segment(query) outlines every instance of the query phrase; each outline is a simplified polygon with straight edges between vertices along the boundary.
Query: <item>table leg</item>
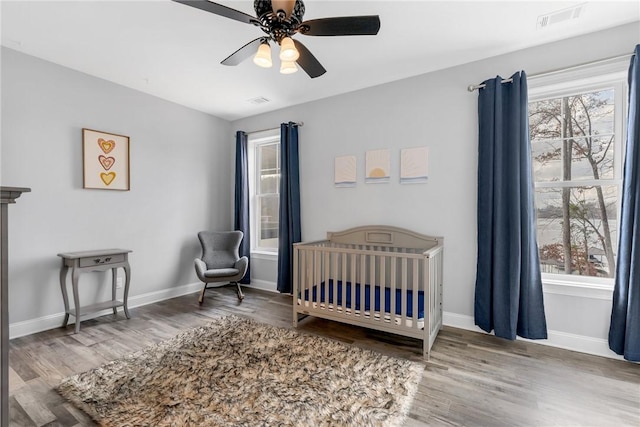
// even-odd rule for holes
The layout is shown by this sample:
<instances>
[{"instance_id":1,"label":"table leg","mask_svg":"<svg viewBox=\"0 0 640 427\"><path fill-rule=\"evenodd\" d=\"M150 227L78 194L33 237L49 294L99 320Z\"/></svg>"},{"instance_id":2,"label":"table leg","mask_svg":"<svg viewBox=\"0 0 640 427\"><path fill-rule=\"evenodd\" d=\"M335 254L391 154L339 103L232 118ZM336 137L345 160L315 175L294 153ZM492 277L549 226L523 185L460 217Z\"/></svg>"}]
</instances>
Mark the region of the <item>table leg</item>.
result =
<instances>
[{"instance_id":1,"label":"table leg","mask_svg":"<svg viewBox=\"0 0 640 427\"><path fill-rule=\"evenodd\" d=\"M128 311L128 298L129 288L131 276L131 270L129 264L127 263L123 268L126 276L125 283L123 301L123 308L127 319L130 319L130 315Z\"/></svg>"},{"instance_id":2,"label":"table leg","mask_svg":"<svg viewBox=\"0 0 640 427\"><path fill-rule=\"evenodd\" d=\"M60 284L63 297L64 306L65 310L65 315L62 327L66 327L68 323L69 317L69 306L68 295L66 285L66 279L69 267L65 265L63 259L63 264L60 271Z\"/></svg>"},{"instance_id":3,"label":"table leg","mask_svg":"<svg viewBox=\"0 0 640 427\"><path fill-rule=\"evenodd\" d=\"M78 288L78 283L80 274L76 268L72 268L72 282L75 313L75 333L79 333L80 329L80 318L81 314L80 311L80 306Z\"/></svg>"},{"instance_id":4,"label":"table leg","mask_svg":"<svg viewBox=\"0 0 640 427\"><path fill-rule=\"evenodd\" d=\"M112 301L114 301L118 298L116 298L117 276L117 268L112 268ZM113 313L115 317L117 315L117 311L116 307L113 307Z\"/></svg>"}]
</instances>

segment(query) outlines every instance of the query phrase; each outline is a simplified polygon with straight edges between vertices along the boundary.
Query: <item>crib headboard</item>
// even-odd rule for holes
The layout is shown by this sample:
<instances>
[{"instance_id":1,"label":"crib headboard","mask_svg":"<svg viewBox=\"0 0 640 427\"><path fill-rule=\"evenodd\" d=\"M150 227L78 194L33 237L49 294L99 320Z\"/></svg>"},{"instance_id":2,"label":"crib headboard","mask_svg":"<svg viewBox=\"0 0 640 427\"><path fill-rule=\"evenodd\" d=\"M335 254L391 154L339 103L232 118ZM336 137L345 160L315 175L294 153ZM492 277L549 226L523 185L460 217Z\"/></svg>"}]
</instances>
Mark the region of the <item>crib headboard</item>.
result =
<instances>
[{"instance_id":1,"label":"crib headboard","mask_svg":"<svg viewBox=\"0 0 640 427\"><path fill-rule=\"evenodd\" d=\"M371 225L352 228L338 232L327 232L327 239L334 243L365 245L375 245L427 250L443 243L443 238L425 235L401 228L391 226Z\"/></svg>"}]
</instances>

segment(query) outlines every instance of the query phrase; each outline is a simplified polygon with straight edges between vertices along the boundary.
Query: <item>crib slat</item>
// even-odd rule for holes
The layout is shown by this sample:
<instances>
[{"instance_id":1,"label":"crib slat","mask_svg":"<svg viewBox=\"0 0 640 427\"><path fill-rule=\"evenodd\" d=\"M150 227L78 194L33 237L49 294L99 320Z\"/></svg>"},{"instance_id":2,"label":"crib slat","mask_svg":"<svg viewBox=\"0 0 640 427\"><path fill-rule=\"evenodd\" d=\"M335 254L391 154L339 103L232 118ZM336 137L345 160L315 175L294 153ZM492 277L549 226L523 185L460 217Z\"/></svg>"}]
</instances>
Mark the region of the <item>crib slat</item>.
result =
<instances>
[{"instance_id":1,"label":"crib slat","mask_svg":"<svg viewBox=\"0 0 640 427\"><path fill-rule=\"evenodd\" d=\"M413 269L412 270L413 275L412 294L412 321L411 328L418 330L418 323L419 315L418 308L419 290L418 259L412 259L411 261Z\"/></svg>"},{"instance_id":2,"label":"crib slat","mask_svg":"<svg viewBox=\"0 0 640 427\"><path fill-rule=\"evenodd\" d=\"M311 306L313 296L312 294L314 283L313 273L314 273L313 255L313 251L309 250L307 254L307 287L309 294L308 302Z\"/></svg>"},{"instance_id":3,"label":"crib slat","mask_svg":"<svg viewBox=\"0 0 640 427\"><path fill-rule=\"evenodd\" d=\"M369 274L370 294L369 305L370 319L373 323L376 319L375 316L376 312L375 307L375 293L376 287L379 287L379 280L376 279L376 255L369 255L369 264L370 262L369 270Z\"/></svg>"},{"instance_id":4,"label":"crib slat","mask_svg":"<svg viewBox=\"0 0 640 427\"><path fill-rule=\"evenodd\" d=\"M360 311L360 315L362 319L364 317L365 307L365 286L367 278L366 277L366 256L361 254L360 259Z\"/></svg>"},{"instance_id":5,"label":"crib slat","mask_svg":"<svg viewBox=\"0 0 640 427\"><path fill-rule=\"evenodd\" d=\"M396 256L391 256L390 273L390 293L391 297L390 310L390 322L393 327L396 323L396 303L397 275L397 264L398 260Z\"/></svg>"},{"instance_id":6,"label":"crib slat","mask_svg":"<svg viewBox=\"0 0 640 427\"><path fill-rule=\"evenodd\" d=\"M300 284L300 288L301 302L303 306L307 306L307 302L305 296L305 292L308 287L307 280L307 265L306 260L308 251L305 249L301 249L301 253L299 257L300 269L299 275L301 283Z\"/></svg>"},{"instance_id":7,"label":"crib slat","mask_svg":"<svg viewBox=\"0 0 640 427\"><path fill-rule=\"evenodd\" d=\"M379 308L380 321L384 323L385 322L386 294L386 257L383 255L379 257L379 275L380 297L380 310Z\"/></svg>"},{"instance_id":8,"label":"crib slat","mask_svg":"<svg viewBox=\"0 0 640 427\"><path fill-rule=\"evenodd\" d=\"M345 253L341 256L342 260L342 273L340 277L342 281L342 311L346 316L346 307L347 309L346 300L346 287L348 279L347 274L347 259L350 255Z\"/></svg>"},{"instance_id":9,"label":"crib slat","mask_svg":"<svg viewBox=\"0 0 640 427\"><path fill-rule=\"evenodd\" d=\"M320 274L319 272L320 268L319 257L319 253L318 249L313 251L313 256L314 276L313 283L316 287L317 291L314 299L313 300L314 305L317 307L317 305L320 300L321 289Z\"/></svg>"},{"instance_id":10,"label":"crib slat","mask_svg":"<svg viewBox=\"0 0 640 427\"><path fill-rule=\"evenodd\" d=\"M334 311L338 309L338 305L337 282L337 266L338 262L339 254L335 253L331 253L330 255L331 267L331 271L330 280L332 280L333 294L333 299L332 303Z\"/></svg>"},{"instance_id":11,"label":"crib slat","mask_svg":"<svg viewBox=\"0 0 640 427\"><path fill-rule=\"evenodd\" d=\"M407 258L403 257L401 260L401 323L402 327L406 327L407 302Z\"/></svg>"},{"instance_id":12,"label":"crib slat","mask_svg":"<svg viewBox=\"0 0 640 427\"><path fill-rule=\"evenodd\" d=\"M298 249L294 247L293 254L293 283L294 297L298 299L299 284L299 280L298 276L299 270L298 262L299 251Z\"/></svg>"},{"instance_id":13,"label":"crib slat","mask_svg":"<svg viewBox=\"0 0 640 427\"><path fill-rule=\"evenodd\" d=\"M350 254L351 258L351 272L350 277L351 293L350 308L352 317L355 317L356 301L356 292L355 294L357 279L356 275L357 271L356 269L357 255L355 254Z\"/></svg>"},{"instance_id":14,"label":"crib slat","mask_svg":"<svg viewBox=\"0 0 640 427\"><path fill-rule=\"evenodd\" d=\"M313 288L315 284L315 251L310 249L309 254L308 262L309 274L309 304L311 308L313 304Z\"/></svg>"},{"instance_id":15,"label":"crib slat","mask_svg":"<svg viewBox=\"0 0 640 427\"><path fill-rule=\"evenodd\" d=\"M329 309L331 302L329 298L329 289L331 284L329 282L329 259L330 253L324 250L322 254L323 258L324 275L323 273L322 281L325 285L325 309Z\"/></svg>"}]
</instances>

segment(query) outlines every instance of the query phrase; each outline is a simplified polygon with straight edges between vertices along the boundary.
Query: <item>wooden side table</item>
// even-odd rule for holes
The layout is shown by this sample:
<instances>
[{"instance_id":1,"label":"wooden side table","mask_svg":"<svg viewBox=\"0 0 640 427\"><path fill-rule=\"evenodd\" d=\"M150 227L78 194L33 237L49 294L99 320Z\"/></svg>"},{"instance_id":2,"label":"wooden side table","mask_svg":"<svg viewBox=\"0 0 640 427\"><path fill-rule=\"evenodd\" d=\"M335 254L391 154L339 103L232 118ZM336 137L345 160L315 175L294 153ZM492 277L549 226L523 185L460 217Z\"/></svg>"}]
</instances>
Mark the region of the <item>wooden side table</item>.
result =
<instances>
[{"instance_id":1,"label":"wooden side table","mask_svg":"<svg viewBox=\"0 0 640 427\"><path fill-rule=\"evenodd\" d=\"M117 312L116 307L123 307L126 318L130 318L127 303L130 281L131 271L128 259L128 254L132 250L120 249L107 249L102 250L62 253L58 254L62 259L62 264L60 272L60 283L64 301L65 311L65 317L62 327L66 326L70 315L75 316L75 334L80 331L81 316L108 308L112 308L115 316ZM112 300L81 307L79 301L78 284L80 274L86 272L112 270ZM122 301L116 300L117 268L123 268L125 273L124 297ZM74 308L70 310L66 282L69 269L71 269Z\"/></svg>"}]
</instances>

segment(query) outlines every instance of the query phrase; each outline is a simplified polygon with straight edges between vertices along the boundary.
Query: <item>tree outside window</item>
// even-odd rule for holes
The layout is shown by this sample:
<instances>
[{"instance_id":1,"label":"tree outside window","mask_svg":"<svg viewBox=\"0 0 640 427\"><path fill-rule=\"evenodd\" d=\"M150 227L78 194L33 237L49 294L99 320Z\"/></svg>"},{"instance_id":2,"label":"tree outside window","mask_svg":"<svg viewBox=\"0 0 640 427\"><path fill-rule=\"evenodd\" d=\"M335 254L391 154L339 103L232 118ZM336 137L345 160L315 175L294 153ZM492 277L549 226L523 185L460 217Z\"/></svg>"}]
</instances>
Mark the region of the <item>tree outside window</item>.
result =
<instances>
[{"instance_id":1,"label":"tree outside window","mask_svg":"<svg viewBox=\"0 0 640 427\"><path fill-rule=\"evenodd\" d=\"M615 270L617 238L618 198L621 184L616 166L618 157L616 127L616 97L621 95L613 88L604 88L590 91L530 102L529 107L529 120L532 150L532 160L536 194L537 222L541 269L543 273L588 276L613 277Z\"/></svg>"}]
</instances>

